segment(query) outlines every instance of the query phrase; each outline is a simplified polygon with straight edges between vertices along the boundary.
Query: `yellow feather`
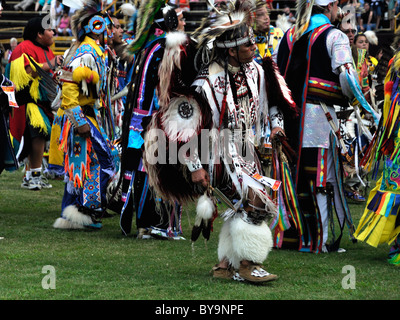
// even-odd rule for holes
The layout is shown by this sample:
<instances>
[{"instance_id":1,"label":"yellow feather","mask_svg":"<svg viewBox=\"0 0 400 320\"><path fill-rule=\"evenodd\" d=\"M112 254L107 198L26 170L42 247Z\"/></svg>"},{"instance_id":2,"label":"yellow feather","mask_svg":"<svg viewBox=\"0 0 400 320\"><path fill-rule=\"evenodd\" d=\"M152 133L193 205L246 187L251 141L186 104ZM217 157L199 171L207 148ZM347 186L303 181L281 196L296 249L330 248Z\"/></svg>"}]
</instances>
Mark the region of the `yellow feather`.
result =
<instances>
[{"instance_id":1,"label":"yellow feather","mask_svg":"<svg viewBox=\"0 0 400 320\"><path fill-rule=\"evenodd\" d=\"M93 71L89 68L85 66L81 67L78 67L73 71L73 75L72 76L74 81L79 83L80 82L83 80L88 81L86 82L91 83L96 84L99 80L99 76L97 72Z\"/></svg>"}]
</instances>

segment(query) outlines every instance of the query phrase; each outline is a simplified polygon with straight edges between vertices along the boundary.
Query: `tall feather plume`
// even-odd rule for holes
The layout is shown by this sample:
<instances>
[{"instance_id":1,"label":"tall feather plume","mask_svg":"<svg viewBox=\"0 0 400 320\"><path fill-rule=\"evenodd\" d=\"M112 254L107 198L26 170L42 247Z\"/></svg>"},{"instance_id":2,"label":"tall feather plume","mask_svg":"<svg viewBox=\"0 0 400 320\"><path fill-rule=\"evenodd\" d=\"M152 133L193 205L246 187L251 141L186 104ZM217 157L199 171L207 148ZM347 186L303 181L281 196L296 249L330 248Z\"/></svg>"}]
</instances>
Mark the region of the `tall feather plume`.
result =
<instances>
[{"instance_id":1,"label":"tall feather plume","mask_svg":"<svg viewBox=\"0 0 400 320\"><path fill-rule=\"evenodd\" d=\"M142 48L146 41L150 28L154 21L155 17L158 12L165 4L165 0L145 0L140 2L140 6L138 10L137 23L136 27L135 38L129 46L128 50L133 54L137 52Z\"/></svg>"},{"instance_id":2,"label":"tall feather plume","mask_svg":"<svg viewBox=\"0 0 400 320\"><path fill-rule=\"evenodd\" d=\"M295 28L294 39L295 41L299 39L304 33L307 29L309 25L310 20L313 6L314 6L315 0L298 0L296 6L296 19Z\"/></svg>"}]
</instances>

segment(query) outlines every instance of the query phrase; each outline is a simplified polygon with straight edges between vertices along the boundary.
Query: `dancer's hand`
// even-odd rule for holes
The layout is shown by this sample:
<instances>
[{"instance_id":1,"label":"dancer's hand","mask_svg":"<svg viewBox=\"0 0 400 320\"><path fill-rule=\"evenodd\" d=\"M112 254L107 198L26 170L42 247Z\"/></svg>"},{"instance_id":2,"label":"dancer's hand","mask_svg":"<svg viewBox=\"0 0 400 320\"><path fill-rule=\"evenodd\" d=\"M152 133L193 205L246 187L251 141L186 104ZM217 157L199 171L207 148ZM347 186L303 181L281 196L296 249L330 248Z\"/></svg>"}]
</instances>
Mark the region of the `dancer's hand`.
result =
<instances>
[{"instance_id":1,"label":"dancer's hand","mask_svg":"<svg viewBox=\"0 0 400 320\"><path fill-rule=\"evenodd\" d=\"M191 173L192 182L195 183L200 184L204 187L208 187L210 180L210 178L207 172L207 171L202 168L200 169L195 171Z\"/></svg>"},{"instance_id":2,"label":"dancer's hand","mask_svg":"<svg viewBox=\"0 0 400 320\"><path fill-rule=\"evenodd\" d=\"M286 136L285 135L284 131L283 129L279 127L276 127L272 129L271 132L270 136L270 140L274 139L276 135Z\"/></svg>"}]
</instances>

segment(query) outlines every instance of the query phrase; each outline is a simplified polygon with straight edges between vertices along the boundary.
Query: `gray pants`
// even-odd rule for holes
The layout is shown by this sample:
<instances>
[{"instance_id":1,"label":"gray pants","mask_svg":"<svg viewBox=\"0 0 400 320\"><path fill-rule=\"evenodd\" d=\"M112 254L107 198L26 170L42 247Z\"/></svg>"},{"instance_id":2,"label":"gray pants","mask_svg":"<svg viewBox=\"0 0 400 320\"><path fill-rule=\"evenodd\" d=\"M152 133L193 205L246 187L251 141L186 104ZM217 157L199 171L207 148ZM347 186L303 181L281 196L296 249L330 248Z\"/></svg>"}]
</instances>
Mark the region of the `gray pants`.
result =
<instances>
[{"instance_id":1,"label":"gray pants","mask_svg":"<svg viewBox=\"0 0 400 320\"><path fill-rule=\"evenodd\" d=\"M34 0L24 0L22 1L16 5L14 7L15 10L23 10L23 11L27 10L28 7L34 4L35 4L36 1Z\"/></svg>"}]
</instances>

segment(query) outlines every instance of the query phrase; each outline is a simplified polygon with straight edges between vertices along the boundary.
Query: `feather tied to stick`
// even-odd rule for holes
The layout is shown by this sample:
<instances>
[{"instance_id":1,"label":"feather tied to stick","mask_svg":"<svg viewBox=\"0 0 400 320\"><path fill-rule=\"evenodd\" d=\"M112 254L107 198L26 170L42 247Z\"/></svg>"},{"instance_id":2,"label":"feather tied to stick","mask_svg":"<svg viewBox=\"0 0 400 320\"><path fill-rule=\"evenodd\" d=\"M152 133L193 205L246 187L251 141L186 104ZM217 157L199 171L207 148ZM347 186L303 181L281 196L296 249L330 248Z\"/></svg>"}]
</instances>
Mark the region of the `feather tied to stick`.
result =
<instances>
[{"instance_id":1,"label":"feather tied to stick","mask_svg":"<svg viewBox=\"0 0 400 320\"><path fill-rule=\"evenodd\" d=\"M201 196L198 200L196 211L196 216L194 225L192 229L191 237L191 241L195 243L199 237L201 233L207 242L209 240L212 229L212 223L217 213L217 209L216 202L215 198L212 197L210 191L207 189L206 193Z\"/></svg>"}]
</instances>

